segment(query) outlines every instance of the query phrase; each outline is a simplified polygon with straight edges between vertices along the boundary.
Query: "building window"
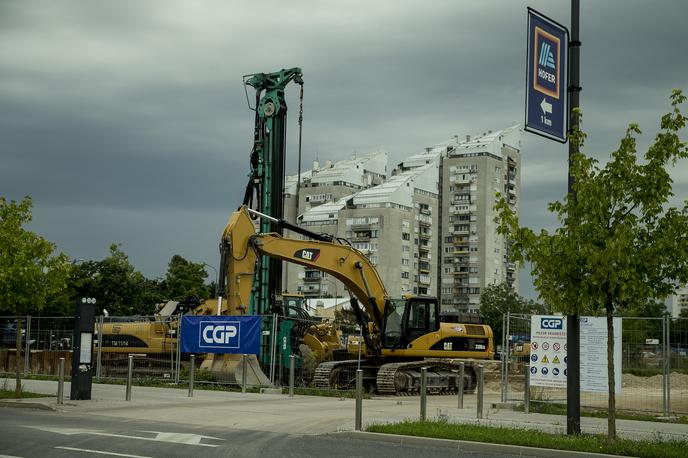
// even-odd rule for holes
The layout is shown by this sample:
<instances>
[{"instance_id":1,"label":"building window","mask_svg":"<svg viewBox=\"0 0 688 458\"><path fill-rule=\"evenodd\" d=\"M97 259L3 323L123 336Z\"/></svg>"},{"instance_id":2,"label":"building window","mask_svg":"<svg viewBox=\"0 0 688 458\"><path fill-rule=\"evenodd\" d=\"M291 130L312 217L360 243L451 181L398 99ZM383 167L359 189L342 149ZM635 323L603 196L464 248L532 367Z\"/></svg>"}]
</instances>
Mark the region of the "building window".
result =
<instances>
[{"instance_id":1,"label":"building window","mask_svg":"<svg viewBox=\"0 0 688 458\"><path fill-rule=\"evenodd\" d=\"M409 277L409 272L401 272L401 278L404 279L408 279Z\"/></svg>"},{"instance_id":2,"label":"building window","mask_svg":"<svg viewBox=\"0 0 688 458\"><path fill-rule=\"evenodd\" d=\"M410 239L410 234L408 233L402 233L402 240L409 241Z\"/></svg>"}]
</instances>

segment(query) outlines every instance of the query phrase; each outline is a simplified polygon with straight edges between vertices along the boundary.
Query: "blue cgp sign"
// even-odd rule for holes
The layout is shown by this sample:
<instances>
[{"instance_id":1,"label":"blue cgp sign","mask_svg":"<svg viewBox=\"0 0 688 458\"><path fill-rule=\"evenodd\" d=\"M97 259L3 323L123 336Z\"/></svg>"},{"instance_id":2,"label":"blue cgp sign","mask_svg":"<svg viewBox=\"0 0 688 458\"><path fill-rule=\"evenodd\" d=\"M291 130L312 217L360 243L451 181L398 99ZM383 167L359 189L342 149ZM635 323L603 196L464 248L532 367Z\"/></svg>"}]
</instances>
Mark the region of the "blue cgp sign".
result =
<instances>
[{"instance_id":1,"label":"blue cgp sign","mask_svg":"<svg viewBox=\"0 0 688 458\"><path fill-rule=\"evenodd\" d=\"M568 107L567 103L568 87L568 29L528 7L527 83L526 94L526 115L525 130L554 140L563 143L567 142L568 118Z\"/></svg>"},{"instance_id":2,"label":"blue cgp sign","mask_svg":"<svg viewBox=\"0 0 688 458\"><path fill-rule=\"evenodd\" d=\"M182 320L181 333L181 351L187 353L260 354L261 318L257 316L183 316Z\"/></svg>"}]
</instances>

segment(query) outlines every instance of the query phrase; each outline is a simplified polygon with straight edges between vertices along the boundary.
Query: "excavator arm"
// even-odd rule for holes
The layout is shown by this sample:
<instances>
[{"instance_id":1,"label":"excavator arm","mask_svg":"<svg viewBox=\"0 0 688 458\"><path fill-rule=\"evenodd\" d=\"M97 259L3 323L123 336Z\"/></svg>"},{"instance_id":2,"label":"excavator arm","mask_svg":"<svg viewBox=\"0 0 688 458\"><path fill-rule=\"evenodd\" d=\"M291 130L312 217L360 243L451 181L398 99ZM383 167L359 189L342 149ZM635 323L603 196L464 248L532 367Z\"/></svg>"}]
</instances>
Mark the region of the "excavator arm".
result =
<instances>
[{"instance_id":1,"label":"excavator arm","mask_svg":"<svg viewBox=\"0 0 688 458\"><path fill-rule=\"evenodd\" d=\"M293 230L297 228L300 233L319 240L302 240L285 238L276 233L257 233L249 212L266 217L243 206L231 215L222 237L221 247L223 260L223 273L222 277L226 276L228 289L228 307L230 315L244 314L248 308L252 290L257 258L262 255L312 268L329 274L341 281L364 308L372 323L371 327L358 316L360 326L367 326L371 334L378 333L383 327L384 309L389 298L378 272L365 255L348 245L340 244L330 239L306 230L298 226L288 227Z\"/></svg>"}]
</instances>

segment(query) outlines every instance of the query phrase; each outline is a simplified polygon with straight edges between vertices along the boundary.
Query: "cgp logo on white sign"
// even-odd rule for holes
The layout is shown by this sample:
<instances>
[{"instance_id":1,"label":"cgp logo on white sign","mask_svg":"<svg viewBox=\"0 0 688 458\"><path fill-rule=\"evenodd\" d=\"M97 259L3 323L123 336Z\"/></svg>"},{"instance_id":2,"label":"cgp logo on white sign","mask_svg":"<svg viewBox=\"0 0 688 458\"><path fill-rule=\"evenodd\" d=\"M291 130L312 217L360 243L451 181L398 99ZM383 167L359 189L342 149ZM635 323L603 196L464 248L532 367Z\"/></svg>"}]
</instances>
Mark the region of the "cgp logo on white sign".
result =
<instances>
[{"instance_id":1,"label":"cgp logo on white sign","mask_svg":"<svg viewBox=\"0 0 688 458\"><path fill-rule=\"evenodd\" d=\"M541 318L541 328L543 329L547 329L562 330L563 328L563 320L558 318Z\"/></svg>"},{"instance_id":2,"label":"cgp logo on white sign","mask_svg":"<svg viewBox=\"0 0 688 458\"><path fill-rule=\"evenodd\" d=\"M215 348L236 349L240 348L240 322L236 321L205 321L200 323L199 343L199 347L206 348Z\"/></svg>"}]
</instances>

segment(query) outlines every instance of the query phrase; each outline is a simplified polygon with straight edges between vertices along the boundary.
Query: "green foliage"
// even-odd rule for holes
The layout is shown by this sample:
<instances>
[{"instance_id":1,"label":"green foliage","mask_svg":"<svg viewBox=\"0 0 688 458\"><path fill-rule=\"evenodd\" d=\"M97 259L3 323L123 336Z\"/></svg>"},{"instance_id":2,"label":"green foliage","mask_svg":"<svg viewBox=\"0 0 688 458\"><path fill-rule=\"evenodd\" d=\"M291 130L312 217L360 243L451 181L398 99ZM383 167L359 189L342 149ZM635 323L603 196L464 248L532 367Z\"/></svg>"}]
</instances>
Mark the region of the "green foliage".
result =
<instances>
[{"instance_id":1,"label":"green foliage","mask_svg":"<svg viewBox=\"0 0 688 458\"><path fill-rule=\"evenodd\" d=\"M672 93L672 112L662 117L661 130L644 156L644 162L637 161L636 136L641 133L637 125L631 124L617 149L603 168L595 160L581 153L574 156L571 169L576 197L549 204L549 210L556 213L562 226L551 234L545 230L535 233L531 229L519 227L517 218L502 198L497 206L501 216L499 231L513 239L512 254L514 261L531 261L535 287L544 301L559 312L598 315L606 308L622 307L625 311L641 306L653 299L662 299L672 292L676 282L685 283L688 277L688 201L681 209L667 208L672 182L667 167L688 156L686 144L680 141L678 133L685 125L687 118L681 114L680 106L686 99L679 90ZM577 131L570 140L582 146L584 134Z\"/></svg>"},{"instance_id":2,"label":"green foliage","mask_svg":"<svg viewBox=\"0 0 688 458\"><path fill-rule=\"evenodd\" d=\"M204 280L208 275L204 268L204 264L191 262L179 255L174 255L169 262L165 283L166 295L171 299L178 299L190 296L196 296L202 299L209 299L209 287L205 285Z\"/></svg>"},{"instance_id":3,"label":"green foliage","mask_svg":"<svg viewBox=\"0 0 688 458\"><path fill-rule=\"evenodd\" d=\"M480 298L481 302L480 307L480 312L483 316L486 323L492 328L495 341L500 341L502 333L503 323L503 315L508 312L512 314L544 314L548 312L545 306L534 301L526 299L521 296L505 283L497 285L489 285L483 289Z\"/></svg>"},{"instance_id":4,"label":"green foliage","mask_svg":"<svg viewBox=\"0 0 688 458\"><path fill-rule=\"evenodd\" d=\"M109 256L102 260L96 261L91 260L72 265L70 275L65 289L56 293L51 297L45 314L70 316L74 313L74 302L77 297L90 296L97 298L97 313L100 314L104 308L112 315L147 315L153 313L155 304L163 301L165 297L160 281L148 279L136 270L118 244L111 244Z\"/></svg>"},{"instance_id":5,"label":"green foliage","mask_svg":"<svg viewBox=\"0 0 688 458\"><path fill-rule=\"evenodd\" d=\"M38 312L45 306L47 296L64 289L69 270L68 258L63 253L55 253L56 246L23 226L32 220L31 210L32 202L30 197L26 197L19 203L13 201L7 202L4 197L0 197L0 269L0 313L11 313L18 316Z\"/></svg>"},{"instance_id":6,"label":"green foliage","mask_svg":"<svg viewBox=\"0 0 688 458\"><path fill-rule=\"evenodd\" d=\"M16 367L15 392L18 398L21 394L21 376L23 361L21 355L22 315L38 312L43 308L48 297L64 288L69 269L68 257L61 253L55 254L55 245L23 227L32 219L31 209L32 205L31 198L27 196L20 202L13 201L7 202L4 197L0 197L0 313L10 312L16 316Z\"/></svg>"},{"instance_id":7,"label":"green foliage","mask_svg":"<svg viewBox=\"0 0 688 458\"><path fill-rule=\"evenodd\" d=\"M667 206L672 193L672 180L667 169L680 159L688 158L688 149L678 136L688 120L679 109L686 98L678 89L671 94L672 111L662 117L660 133L644 155L644 161L638 162L636 136L642 132L636 124L630 124L618 148L604 167L599 166L597 161L581 153L575 154L571 162L571 174L574 179L573 192L563 202L557 201L549 204L549 210L557 214L561 226L552 234L542 229L538 235L530 229L519 227L518 220L502 197L497 205L500 218L499 232L513 240L511 254L514 261L531 262L534 284L542 299L555 310L569 314L606 314L608 335L612 335L614 310L628 311L648 306L654 300L661 300L673 292L676 284L688 283L688 201L679 209ZM608 339L609 439L615 439L615 406L613 354L613 339ZM570 139L577 147L582 147L586 135L576 129Z\"/></svg>"}]
</instances>

